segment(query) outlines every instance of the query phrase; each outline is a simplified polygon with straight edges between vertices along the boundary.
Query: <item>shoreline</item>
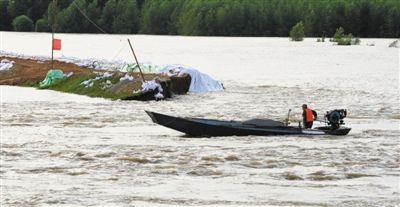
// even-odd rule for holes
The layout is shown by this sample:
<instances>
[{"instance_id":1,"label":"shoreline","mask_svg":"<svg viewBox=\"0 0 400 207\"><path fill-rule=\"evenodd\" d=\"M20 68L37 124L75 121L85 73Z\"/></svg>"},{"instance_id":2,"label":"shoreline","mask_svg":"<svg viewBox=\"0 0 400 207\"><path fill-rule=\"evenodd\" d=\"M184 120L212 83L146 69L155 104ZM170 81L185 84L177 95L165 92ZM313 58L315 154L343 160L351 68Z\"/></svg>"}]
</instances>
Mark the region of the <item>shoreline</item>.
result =
<instances>
[{"instance_id":1,"label":"shoreline","mask_svg":"<svg viewBox=\"0 0 400 207\"><path fill-rule=\"evenodd\" d=\"M134 72L123 73L115 70L111 71L106 69L101 70L83 66L79 66L74 63L71 63L55 60L53 69L60 69L65 74L71 73L72 77L66 77L50 86L44 88L52 90L96 97L108 98L114 100L120 99L123 100L140 100L144 101L157 99L153 96L159 92L155 90L142 90L142 82L140 73ZM20 58L1 55L0 59L7 59L14 62L13 66L8 70L0 71L0 85L6 85L25 86L39 88L39 83L46 78L46 75L51 68L51 62L48 60L28 58ZM145 81L157 81L163 89L162 95L166 98L170 98L172 94L183 94L187 93L190 83L190 75L179 77L170 77L166 75L146 73L144 76ZM88 86L81 83L85 81L91 81L92 85ZM121 80L126 74L133 80ZM103 77L107 72L109 77Z\"/></svg>"}]
</instances>

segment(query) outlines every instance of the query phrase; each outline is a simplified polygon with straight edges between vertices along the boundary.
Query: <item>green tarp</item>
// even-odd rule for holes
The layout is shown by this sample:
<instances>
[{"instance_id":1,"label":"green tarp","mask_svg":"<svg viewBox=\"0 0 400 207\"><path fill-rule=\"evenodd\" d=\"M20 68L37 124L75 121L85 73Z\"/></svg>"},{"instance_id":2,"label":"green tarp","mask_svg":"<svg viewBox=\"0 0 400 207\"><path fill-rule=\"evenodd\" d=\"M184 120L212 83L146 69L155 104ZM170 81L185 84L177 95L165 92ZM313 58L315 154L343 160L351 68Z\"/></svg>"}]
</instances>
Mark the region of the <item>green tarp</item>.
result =
<instances>
[{"instance_id":1,"label":"green tarp","mask_svg":"<svg viewBox=\"0 0 400 207\"><path fill-rule=\"evenodd\" d=\"M165 68L162 67L148 64L140 64L140 67L143 73L157 73ZM133 71L139 72L139 68L137 64L133 63L131 64L126 64L122 66L119 70L121 72L135 72Z\"/></svg>"},{"instance_id":2,"label":"green tarp","mask_svg":"<svg viewBox=\"0 0 400 207\"><path fill-rule=\"evenodd\" d=\"M54 84L58 81L66 77L62 71L58 69L53 69L48 71L46 76L44 80L40 82L40 88L45 88L50 86Z\"/></svg>"}]
</instances>

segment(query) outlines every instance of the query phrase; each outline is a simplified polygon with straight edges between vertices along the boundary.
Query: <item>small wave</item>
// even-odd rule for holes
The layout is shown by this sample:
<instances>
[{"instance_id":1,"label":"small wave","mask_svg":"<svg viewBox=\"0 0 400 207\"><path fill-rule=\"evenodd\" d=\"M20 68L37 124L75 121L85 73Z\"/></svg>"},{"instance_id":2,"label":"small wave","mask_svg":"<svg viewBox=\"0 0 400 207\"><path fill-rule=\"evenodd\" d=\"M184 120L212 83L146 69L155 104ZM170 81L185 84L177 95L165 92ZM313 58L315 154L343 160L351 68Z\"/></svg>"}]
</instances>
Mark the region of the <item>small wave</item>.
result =
<instances>
[{"instance_id":1,"label":"small wave","mask_svg":"<svg viewBox=\"0 0 400 207\"><path fill-rule=\"evenodd\" d=\"M74 172L69 172L66 174L73 176L84 175L89 173L82 171L76 171Z\"/></svg>"},{"instance_id":2,"label":"small wave","mask_svg":"<svg viewBox=\"0 0 400 207\"><path fill-rule=\"evenodd\" d=\"M162 149L161 152L169 153L176 152L176 150L172 149Z\"/></svg>"},{"instance_id":3,"label":"small wave","mask_svg":"<svg viewBox=\"0 0 400 207\"><path fill-rule=\"evenodd\" d=\"M359 200L343 201L339 203L335 204L332 204L332 206L352 207L359 206L381 207L384 206L399 207L399 199L393 199L377 198L365 200Z\"/></svg>"},{"instance_id":4,"label":"small wave","mask_svg":"<svg viewBox=\"0 0 400 207\"><path fill-rule=\"evenodd\" d=\"M219 176L223 175L223 172L221 171L209 169L203 168L199 169L195 169L191 171L190 170L187 174L189 175L198 176Z\"/></svg>"},{"instance_id":5,"label":"small wave","mask_svg":"<svg viewBox=\"0 0 400 207\"><path fill-rule=\"evenodd\" d=\"M14 126L25 127L34 126L32 124L22 123L12 123L7 126L12 126L10 127Z\"/></svg>"},{"instance_id":6,"label":"small wave","mask_svg":"<svg viewBox=\"0 0 400 207\"><path fill-rule=\"evenodd\" d=\"M223 159L217 157L211 156L204 156L200 159L204 161L219 162L223 162Z\"/></svg>"},{"instance_id":7,"label":"small wave","mask_svg":"<svg viewBox=\"0 0 400 207\"><path fill-rule=\"evenodd\" d=\"M261 161L255 160L251 160L247 163L242 163L241 165L245 167L252 168L267 168Z\"/></svg>"},{"instance_id":8,"label":"small wave","mask_svg":"<svg viewBox=\"0 0 400 207\"><path fill-rule=\"evenodd\" d=\"M25 174L34 173L32 174L49 173L64 173L66 169L67 168L61 167L46 167L42 168L38 168L30 169L25 171L21 171L20 173Z\"/></svg>"},{"instance_id":9,"label":"small wave","mask_svg":"<svg viewBox=\"0 0 400 207\"><path fill-rule=\"evenodd\" d=\"M319 171L309 174L308 179L315 181L319 181L334 180L339 180L340 178L338 177L326 174L324 171Z\"/></svg>"},{"instance_id":10,"label":"small wave","mask_svg":"<svg viewBox=\"0 0 400 207\"><path fill-rule=\"evenodd\" d=\"M295 174L296 173L290 172L286 172L281 175L287 180L302 180L304 179L300 176Z\"/></svg>"},{"instance_id":11,"label":"small wave","mask_svg":"<svg viewBox=\"0 0 400 207\"><path fill-rule=\"evenodd\" d=\"M4 143L3 145L3 142L1 147L4 148L21 148L25 146L22 144L8 144Z\"/></svg>"},{"instance_id":12,"label":"small wave","mask_svg":"<svg viewBox=\"0 0 400 207\"><path fill-rule=\"evenodd\" d=\"M141 205L137 206L165 206L163 205L170 206L172 205L177 206L267 206L271 205L271 201L242 201L220 200L216 199L208 200L204 199L188 198L183 198L177 197L167 198L151 196L130 196L124 199L130 201L134 206L139 201ZM148 205L142 205L144 201ZM304 206L304 202L303 204L302 206Z\"/></svg>"},{"instance_id":13,"label":"small wave","mask_svg":"<svg viewBox=\"0 0 400 207\"><path fill-rule=\"evenodd\" d=\"M198 166L203 167L203 166L210 167L216 167L218 166L214 163L210 162L207 161L207 162L202 163Z\"/></svg>"},{"instance_id":14,"label":"small wave","mask_svg":"<svg viewBox=\"0 0 400 207\"><path fill-rule=\"evenodd\" d=\"M64 150L60 151L50 151L48 152L50 157L59 157L72 158L81 157L85 155L85 154L81 152L77 152L73 150Z\"/></svg>"},{"instance_id":15,"label":"small wave","mask_svg":"<svg viewBox=\"0 0 400 207\"><path fill-rule=\"evenodd\" d=\"M367 130L363 130L361 134L361 138L365 138L378 137L385 135L385 136L394 137L398 137L399 135L399 131L397 130L389 130L373 129L369 129Z\"/></svg>"},{"instance_id":16,"label":"small wave","mask_svg":"<svg viewBox=\"0 0 400 207\"><path fill-rule=\"evenodd\" d=\"M20 153L15 152L11 152L3 150L1 150L0 153L0 155L5 156L18 157L23 155Z\"/></svg>"},{"instance_id":17,"label":"small wave","mask_svg":"<svg viewBox=\"0 0 400 207\"><path fill-rule=\"evenodd\" d=\"M123 161L127 161L136 163L145 164L146 164L150 162L149 160L145 158L129 157L120 157L116 158L116 160Z\"/></svg>"},{"instance_id":18,"label":"small wave","mask_svg":"<svg viewBox=\"0 0 400 207\"><path fill-rule=\"evenodd\" d=\"M390 115L389 118L394 119L400 119L400 114L392 114L394 115Z\"/></svg>"},{"instance_id":19,"label":"small wave","mask_svg":"<svg viewBox=\"0 0 400 207\"><path fill-rule=\"evenodd\" d=\"M350 179L352 179L364 177L377 177L376 175L372 175L360 173L346 173L345 176L345 178Z\"/></svg>"},{"instance_id":20,"label":"small wave","mask_svg":"<svg viewBox=\"0 0 400 207\"><path fill-rule=\"evenodd\" d=\"M86 156L84 156L76 158L79 160L86 161L93 161L94 159L94 158Z\"/></svg>"},{"instance_id":21,"label":"small wave","mask_svg":"<svg viewBox=\"0 0 400 207\"><path fill-rule=\"evenodd\" d=\"M109 152L105 153L97 154L93 157L100 158L108 158L113 156L117 153L112 152Z\"/></svg>"},{"instance_id":22,"label":"small wave","mask_svg":"<svg viewBox=\"0 0 400 207\"><path fill-rule=\"evenodd\" d=\"M164 169L162 170L154 170L151 172L155 174L168 175L178 175L178 171L176 170L168 169Z\"/></svg>"},{"instance_id":23,"label":"small wave","mask_svg":"<svg viewBox=\"0 0 400 207\"><path fill-rule=\"evenodd\" d=\"M174 165L156 165L155 168L158 169L175 169L178 168Z\"/></svg>"},{"instance_id":24,"label":"small wave","mask_svg":"<svg viewBox=\"0 0 400 207\"><path fill-rule=\"evenodd\" d=\"M224 158L226 161L237 161L240 159L235 155L230 155Z\"/></svg>"}]
</instances>

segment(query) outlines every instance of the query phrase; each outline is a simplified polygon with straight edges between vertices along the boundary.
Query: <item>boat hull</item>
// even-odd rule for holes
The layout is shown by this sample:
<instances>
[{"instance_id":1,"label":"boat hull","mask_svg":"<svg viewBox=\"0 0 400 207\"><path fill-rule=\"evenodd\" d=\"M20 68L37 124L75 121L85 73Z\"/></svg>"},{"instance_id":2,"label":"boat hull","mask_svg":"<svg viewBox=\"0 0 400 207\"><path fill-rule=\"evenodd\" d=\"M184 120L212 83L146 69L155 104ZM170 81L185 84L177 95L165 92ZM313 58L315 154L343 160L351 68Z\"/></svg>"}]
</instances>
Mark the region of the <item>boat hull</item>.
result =
<instances>
[{"instance_id":1,"label":"boat hull","mask_svg":"<svg viewBox=\"0 0 400 207\"><path fill-rule=\"evenodd\" d=\"M305 130L297 127L285 126L261 126L263 127L258 126L243 124L243 122L233 121L223 121L208 119L184 118L171 116L154 112L146 111L146 113L150 116L154 123L182 132L193 137L205 137L228 136L247 136L252 135L261 136L284 135L323 135L327 134L338 135L344 135L348 133L350 129L346 132L346 130L319 130L315 129L311 130Z\"/></svg>"}]
</instances>

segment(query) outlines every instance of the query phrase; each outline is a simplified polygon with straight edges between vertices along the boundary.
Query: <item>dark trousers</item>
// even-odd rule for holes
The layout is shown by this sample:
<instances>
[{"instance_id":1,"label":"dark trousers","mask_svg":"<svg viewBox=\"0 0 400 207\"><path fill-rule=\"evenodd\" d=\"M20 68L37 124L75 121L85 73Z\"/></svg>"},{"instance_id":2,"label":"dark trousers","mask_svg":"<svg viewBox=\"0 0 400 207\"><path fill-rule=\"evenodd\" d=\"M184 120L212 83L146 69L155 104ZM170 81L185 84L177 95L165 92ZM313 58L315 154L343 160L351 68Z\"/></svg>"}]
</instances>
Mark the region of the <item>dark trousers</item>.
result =
<instances>
[{"instance_id":1,"label":"dark trousers","mask_svg":"<svg viewBox=\"0 0 400 207\"><path fill-rule=\"evenodd\" d=\"M304 122L304 128L312 128L313 124L313 122Z\"/></svg>"}]
</instances>

